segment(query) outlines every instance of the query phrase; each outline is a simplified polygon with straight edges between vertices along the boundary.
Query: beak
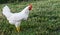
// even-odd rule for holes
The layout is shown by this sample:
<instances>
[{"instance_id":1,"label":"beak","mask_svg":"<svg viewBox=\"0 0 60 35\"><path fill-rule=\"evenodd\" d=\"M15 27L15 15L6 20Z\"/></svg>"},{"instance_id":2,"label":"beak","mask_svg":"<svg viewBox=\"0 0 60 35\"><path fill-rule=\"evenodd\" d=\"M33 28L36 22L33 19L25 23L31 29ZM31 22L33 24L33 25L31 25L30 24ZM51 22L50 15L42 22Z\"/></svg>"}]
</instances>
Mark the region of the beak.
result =
<instances>
[{"instance_id":1,"label":"beak","mask_svg":"<svg viewBox=\"0 0 60 35\"><path fill-rule=\"evenodd\" d=\"M20 30L20 27L16 27L17 32L21 31Z\"/></svg>"}]
</instances>

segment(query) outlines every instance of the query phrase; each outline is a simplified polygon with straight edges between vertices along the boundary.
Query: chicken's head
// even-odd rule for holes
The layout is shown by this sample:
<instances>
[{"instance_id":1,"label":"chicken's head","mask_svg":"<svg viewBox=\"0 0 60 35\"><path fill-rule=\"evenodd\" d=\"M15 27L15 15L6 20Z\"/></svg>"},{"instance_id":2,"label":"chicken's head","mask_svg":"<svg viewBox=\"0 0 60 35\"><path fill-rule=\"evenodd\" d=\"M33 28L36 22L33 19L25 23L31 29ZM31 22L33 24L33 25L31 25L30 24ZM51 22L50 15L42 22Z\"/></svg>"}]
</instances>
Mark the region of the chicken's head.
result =
<instances>
[{"instance_id":1,"label":"chicken's head","mask_svg":"<svg viewBox=\"0 0 60 35\"><path fill-rule=\"evenodd\" d=\"M29 10L32 10L32 4L29 5Z\"/></svg>"}]
</instances>

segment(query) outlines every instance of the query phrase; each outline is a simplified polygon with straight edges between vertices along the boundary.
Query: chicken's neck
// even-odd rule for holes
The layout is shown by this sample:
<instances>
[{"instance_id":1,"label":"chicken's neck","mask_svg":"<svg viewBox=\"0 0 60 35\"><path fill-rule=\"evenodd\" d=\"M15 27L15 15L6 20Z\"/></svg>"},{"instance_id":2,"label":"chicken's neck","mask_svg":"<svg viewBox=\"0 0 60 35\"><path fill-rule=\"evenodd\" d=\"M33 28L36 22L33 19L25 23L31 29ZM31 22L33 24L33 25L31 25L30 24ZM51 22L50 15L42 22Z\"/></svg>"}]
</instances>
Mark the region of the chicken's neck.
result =
<instances>
[{"instance_id":1,"label":"chicken's neck","mask_svg":"<svg viewBox=\"0 0 60 35\"><path fill-rule=\"evenodd\" d=\"M29 14L29 10L27 6L26 8L21 11L20 13L25 14Z\"/></svg>"}]
</instances>

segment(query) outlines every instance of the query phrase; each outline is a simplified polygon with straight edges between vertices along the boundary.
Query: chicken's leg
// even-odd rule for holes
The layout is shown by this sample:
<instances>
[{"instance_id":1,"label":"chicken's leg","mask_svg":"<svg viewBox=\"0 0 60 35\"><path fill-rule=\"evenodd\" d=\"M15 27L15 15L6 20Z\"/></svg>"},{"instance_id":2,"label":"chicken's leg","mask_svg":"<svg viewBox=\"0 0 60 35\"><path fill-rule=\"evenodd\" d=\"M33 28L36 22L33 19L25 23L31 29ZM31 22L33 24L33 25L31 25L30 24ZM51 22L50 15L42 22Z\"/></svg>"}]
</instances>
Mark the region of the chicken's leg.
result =
<instances>
[{"instance_id":1,"label":"chicken's leg","mask_svg":"<svg viewBox=\"0 0 60 35\"><path fill-rule=\"evenodd\" d=\"M16 27L16 29L19 33L20 31L20 27Z\"/></svg>"}]
</instances>

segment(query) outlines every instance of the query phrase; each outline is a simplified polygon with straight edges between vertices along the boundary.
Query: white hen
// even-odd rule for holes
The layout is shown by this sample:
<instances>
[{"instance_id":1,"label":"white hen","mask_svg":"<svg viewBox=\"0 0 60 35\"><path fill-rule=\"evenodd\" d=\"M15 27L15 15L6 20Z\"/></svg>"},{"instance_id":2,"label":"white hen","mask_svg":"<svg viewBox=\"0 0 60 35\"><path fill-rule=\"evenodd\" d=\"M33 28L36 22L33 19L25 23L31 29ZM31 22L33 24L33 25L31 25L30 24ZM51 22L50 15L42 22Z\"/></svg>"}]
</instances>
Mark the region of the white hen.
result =
<instances>
[{"instance_id":1,"label":"white hen","mask_svg":"<svg viewBox=\"0 0 60 35\"><path fill-rule=\"evenodd\" d=\"M18 13L14 13L10 12L10 10L8 6L7 5L3 8L3 12L2 12L5 17L6 17L10 24L12 24L16 26L18 32L19 32L21 21L22 20L27 20L29 13L29 12L32 8L32 5L31 4L25 8L20 12Z\"/></svg>"}]
</instances>

